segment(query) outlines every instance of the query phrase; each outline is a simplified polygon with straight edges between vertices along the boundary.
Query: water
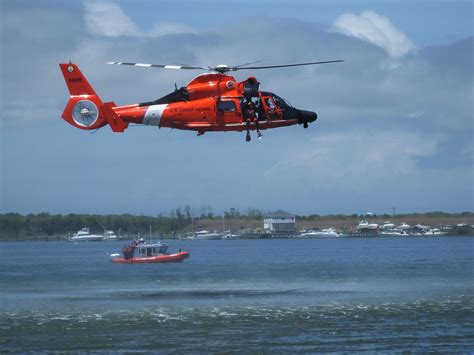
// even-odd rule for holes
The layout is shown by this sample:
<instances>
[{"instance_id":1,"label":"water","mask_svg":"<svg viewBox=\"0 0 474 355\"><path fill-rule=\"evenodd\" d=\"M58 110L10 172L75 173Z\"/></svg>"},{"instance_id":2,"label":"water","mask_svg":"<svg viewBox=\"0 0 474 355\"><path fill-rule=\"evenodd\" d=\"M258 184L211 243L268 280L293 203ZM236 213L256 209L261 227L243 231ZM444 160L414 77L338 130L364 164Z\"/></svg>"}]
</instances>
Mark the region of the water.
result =
<instances>
[{"instance_id":1,"label":"water","mask_svg":"<svg viewBox=\"0 0 474 355\"><path fill-rule=\"evenodd\" d=\"M130 265L111 264L106 253L120 250L124 242L96 242L88 243L46 242L0 243L0 352L127 352L131 351L190 352L333 352L365 351L474 352L474 257L474 237L438 237L433 238L404 238L284 240L180 241L169 241L170 252L180 248L190 251L191 256L182 263Z\"/></svg>"}]
</instances>

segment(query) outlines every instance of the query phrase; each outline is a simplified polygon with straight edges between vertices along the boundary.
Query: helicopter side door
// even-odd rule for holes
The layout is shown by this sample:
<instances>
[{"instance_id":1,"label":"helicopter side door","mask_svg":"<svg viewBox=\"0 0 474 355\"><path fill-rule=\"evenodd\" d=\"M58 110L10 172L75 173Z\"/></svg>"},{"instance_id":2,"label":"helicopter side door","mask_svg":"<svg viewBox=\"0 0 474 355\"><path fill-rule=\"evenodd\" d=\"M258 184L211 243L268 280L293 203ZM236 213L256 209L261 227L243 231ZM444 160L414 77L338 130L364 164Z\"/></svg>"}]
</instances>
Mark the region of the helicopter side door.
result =
<instances>
[{"instance_id":1,"label":"helicopter side door","mask_svg":"<svg viewBox=\"0 0 474 355\"><path fill-rule=\"evenodd\" d=\"M270 96L266 96L260 95L260 105L263 110L267 120L281 120L283 116L282 115L281 109L276 105L272 97Z\"/></svg>"},{"instance_id":2,"label":"helicopter side door","mask_svg":"<svg viewBox=\"0 0 474 355\"><path fill-rule=\"evenodd\" d=\"M236 100L230 99L218 99L216 103L216 107L217 123L222 126L230 124L241 123L242 121L242 114L240 110L240 105Z\"/></svg>"}]
</instances>

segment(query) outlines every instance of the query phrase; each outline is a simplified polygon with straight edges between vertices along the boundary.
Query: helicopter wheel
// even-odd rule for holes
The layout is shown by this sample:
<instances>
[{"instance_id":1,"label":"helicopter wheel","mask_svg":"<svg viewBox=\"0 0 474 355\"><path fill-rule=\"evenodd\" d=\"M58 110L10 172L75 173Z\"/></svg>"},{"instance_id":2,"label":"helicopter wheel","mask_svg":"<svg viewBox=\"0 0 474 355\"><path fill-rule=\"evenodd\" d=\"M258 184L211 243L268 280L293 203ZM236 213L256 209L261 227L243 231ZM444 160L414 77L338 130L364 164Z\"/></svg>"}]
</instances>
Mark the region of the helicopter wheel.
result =
<instances>
[{"instance_id":1,"label":"helicopter wheel","mask_svg":"<svg viewBox=\"0 0 474 355\"><path fill-rule=\"evenodd\" d=\"M251 141L251 137L249 132L247 132L246 136L246 140L247 142Z\"/></svg>"},{"instance_id":2,"label":"helicopter wheel","mask_svg":"<svg viewBox=\"0 0 474 355\"><path fill-rule=\"evenodd\" d=\"M303 126L305 129L308 128L308 124L306 121L303 125Z\"/></svg>"}]
</instances>

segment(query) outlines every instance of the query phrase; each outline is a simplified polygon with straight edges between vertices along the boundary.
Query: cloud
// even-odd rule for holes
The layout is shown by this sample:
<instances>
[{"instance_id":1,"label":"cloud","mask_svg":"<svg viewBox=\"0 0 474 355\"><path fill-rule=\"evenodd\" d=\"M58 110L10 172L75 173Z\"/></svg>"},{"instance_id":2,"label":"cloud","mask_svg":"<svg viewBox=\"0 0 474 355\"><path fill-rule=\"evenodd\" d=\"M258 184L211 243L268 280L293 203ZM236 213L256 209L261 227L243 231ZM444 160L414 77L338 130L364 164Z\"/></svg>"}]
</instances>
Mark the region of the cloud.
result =
<instances>
[{"instance_id":1,"label":"cloud","mask_svg":"<svg viewBox=\"0 0 474 355\"><path fill-rule=\"evenodd\" d=\"M421 132L410 132L404 129L385 129L358 128L350 130L340 129L336 132L326 133L320 132L307 142L292 143L273 165L266 170L264 184L268 190L279 191L267 196L266 201L269 206L273 204L286 204L298 212L300 203L305 203L315 206L315 211L331 211L335 213L358 213L372 210L388 212L393 204L405 211L422 210L445 210L452 206L469 210L472 206L472 201L463 197L464 192L472 196L473 191L470 182L473 178L472 163L472 155L470 165L454 165L447 169L427 169L426 163L419 163L425 160L440 160L439 151L446 137L442 135L427 136ZM450 159L457 159L455 155ZM452 185L459 184L458 188Z\"/></svg>"},{"instance_id":2,"label":"cloud","mask_svg":"<svg viewBox=\"0 0 474 355\"><path fill-rule=\"evenodd\" d=\"M415 46L407 37L406 35L395 27L387 17L378 14L372 11L365 11L359 15L349 14L343 14L336 19L333 26L335 31L367 41L384 49L393 57L400 57L414 50Z\"/></svg>"},{"instance_id":3,"label":"cloud","mask_svg":"<svg viewBox=\"0 0 474 355\"><path fill-rule=\"evenodd\" d=\"M160 22L154 24L152 28L149 32L148 35L152 37L156 37L168 35L183 34L194 34L198 32L192 28L184 24L175 22Z\"/></svg>"},{"instance_id":4,"label":"cloud","mask_svg":"<svg viewBox=\"0 0 474 355\"><path fill-rule=\"evenodd\" d=\"M117 4L111 1L93 0L89 0L85 2L85 21L87 29L91 34L100 35L111 37L128 36L138 36L141 32L135 24L123 11Z\"/></svg>"},{"instance_id":5,"label":"cloud","mask_svg":"<svg viewBox=\"0 0 474 355\"><path fill-rule=\"evenodd\" d=\"M298 144L289 148L287 153L272 167L266 173L266 177L269 182L282 179L292 179L292 176L306 176L306 185L311 186L315 189L329 189L334 192L343 189L366 191L379 187L396 185L398 181L404 180L408 177L412 179L412 184L420 183L424 173L417 163L420 158L430 156L435 152L441 138L434 136L425 138L422 134L415 132L408 132L403 129L390 130L367 128L369 129L357 129L324 134L316 136L302 146ZM356 184L347 184L348 179L352 180Z\"/></svg>"},{"instance_id":6,"label":"cloud","mask_svg":"<svg viewBox=\"0 0 474 355\"><path fill-rule=\"evenodd\" d=\"M125 14L118 4L112 1L94 0L85 0L85 21L87 30L90 34L115 38L122 36L147 37L156 37L187 33L197 33L192 27L178 22L172 22L162 21L154 23L150 31L146 31L139 28L127 14Z\"/></svg>"}]
</instances>

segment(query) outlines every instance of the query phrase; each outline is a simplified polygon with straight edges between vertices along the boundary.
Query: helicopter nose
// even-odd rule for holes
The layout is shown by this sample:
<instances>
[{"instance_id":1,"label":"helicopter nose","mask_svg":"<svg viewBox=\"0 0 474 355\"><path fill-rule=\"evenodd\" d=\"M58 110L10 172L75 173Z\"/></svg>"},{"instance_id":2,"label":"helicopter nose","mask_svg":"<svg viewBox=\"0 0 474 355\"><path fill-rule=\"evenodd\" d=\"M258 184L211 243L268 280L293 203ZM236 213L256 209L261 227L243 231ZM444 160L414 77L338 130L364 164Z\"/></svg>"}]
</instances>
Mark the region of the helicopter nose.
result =
<instances>
[{"instance_id":1,"label":"helicopter nose","mask_svg":"<svg viewBox=\"0 0 474 355\"><path fill-rule=\"evenodd\" d=\"M298 109L298 117L299 123L304 124L305 124L316 121L317 117L317 115L316 113L311 111L301 110Z\"/></svg>"}]
</instances>

